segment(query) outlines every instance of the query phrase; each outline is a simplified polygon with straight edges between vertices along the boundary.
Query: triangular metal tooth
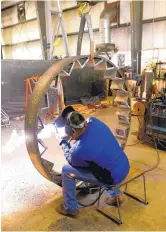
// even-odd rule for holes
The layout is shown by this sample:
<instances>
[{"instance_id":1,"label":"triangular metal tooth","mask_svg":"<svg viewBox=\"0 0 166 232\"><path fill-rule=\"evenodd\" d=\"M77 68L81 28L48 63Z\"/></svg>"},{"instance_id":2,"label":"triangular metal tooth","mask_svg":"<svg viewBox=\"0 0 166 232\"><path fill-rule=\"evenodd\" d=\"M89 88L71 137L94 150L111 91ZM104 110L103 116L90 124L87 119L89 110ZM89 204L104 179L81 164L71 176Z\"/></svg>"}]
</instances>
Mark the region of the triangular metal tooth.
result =
<instances>
[{"instance_id":1,"label":"triangular metal tooth","mask_svg":"<svg viewBox=\"0 0 166 232\"><path fill-rule=\"evenodd\" d=\"M117 90L117 95L122 96L127 96L128 98L129 95L127 91L123 88L124 89L121 89Z\"/></svg>"},{"instance_id":2,"label":"triangular metal tooth","mask_svg":"<svg viewBox=\"0 0 166 232\"><path fill-rule=\"evenodd\" d=\"M124 81L123 82L125 81L121 78L117 77L111 77L112 82L113 81L118 81L116 82L120 81Z\"/></svg>"},{"instance_id":3,"label":"triangular metal tooth","mask_svg":"<svg viewBox=\"0 0 166 232\"><path fill-rule=\"evenodd\" d=\"M107 70L106 66L106 62L107 61L103 60L102 61L95 65L94 68L96 70L106 71Z\"/></svg>"},{"instance_id":4,"label":"triangular metal tooth","mask_svg":"<svg viewBox=\"0 0 166 232\"><path fill-rule=\"evenodd\" d=\"M78 60L82 68L84 68L87 63L89 59L89 57L84 58L86 57L84 57ZM84 60L85 60L84 62L80 62Z\"/></svg>"},{"instance_id":5,"label":"triangular metal tooth","mask_svg":"<svg viewBox=\"0 0 166 232\"><path fill-rule=\"evenodd\" d=\"M66 76L70 76L68 73L63 70L58 74L62 77Z\"/></svg>"},{"instance_id":6,"label":"triangular metal tooth","mask_svg":"<svg viewBox=\"0 0 166 232\"><path fill-rule=\"evenodd\" d=\"M93 58L92 60L89 56L88 62L86 64L87 67L94 67L95 63Z\"/></svg>"},{"instance_id":7,"label":"triangular metal tooth","mask_svg":"<svg viewBox=\"0 0 166 232\"><path fill-rule=\"evenodd\" d=\"M105 71L104 78L107 79L111 79L116 78L117 70L117 68L116 67L112 67L111 69Z\"/></svg>"},{"instance_id":8,"label":"triangular metal tooth","mask_svg":"<svg viewBox=\"0 0 166 232\"><path fill-rule=\"evenodd\" d=\"M115 96L115 100L114 100L118 107L122 108L126 108L129 109L130 107L128 103L128 98L129 100L128 96L124 95L121 95L117 93L116 98Z\"/></svg>"},{"instance_id":9,"label":"triangular metal tooth","mask_svg":"<svg viewBox=\"0 0 166 232\"><path fill-rule=\"evenodd\" d=\"M74 66L74 61L73 63L71 63L66 67L69 67L69 65L73 64L72 65L69 70L69 71L63 69L63 71L69 75L70 76Z\"/></svg>"},{"instance_id":10,"label":"triangular metal tooth","mask_svg":"<svg viewBox=\"0 0 166 232\"><path fill-rule=\"evenodd\" d=\"M95 66L101 63L102 63L103 59L101 58L96 58L95 56L94 60Z\"/></svg>"},{"instance_id":11,"label":"triangular metal tooth","mask_svg":"<svg viewBox=\"0 0 166 232\"><path fill-rule=\"evenodd\" d=\"M42 146L44 150L41 152L39 149L40 153L40 156L42 156L48 148L41 139L36 140L39 142L37 143L41 144L37 146L39 147L41 145Z\"/></svg>"},{"instance_id":12,"label":"triangular metal tooth","mask_svg":"<svg viewBox=\"0 0 166 232\"><path fill-rule=\"evenodd\" d=\"M116 116L119 123L130 125L130 122L129 111L118 111L117 113L116 111Z\"/></svg>"},{"instance_id":13,"label":"triangular metal tooth","mask_svg":"<svg viewBox=\"0 0 166 232\"><path fill-rule=\"evenodd\" d=\"M70 76L72 72L73 71L74 63L73 61L69 74Z\"/></svg>"},{"instance_id":14,"label":"triangular metal tooth","mask_svg":"<svg viewBox=\"0 0 166 232\"><path fill-rule=\"evenodd\" d=\"M78 69L82 68L81 64L80 64L79 60L77 60L74 62L73 69Z\"/></svg>"},{"instance_id":15,"label":"triangular metal tooth","mask_svg":"<svg viewBox=\"0 0 166 232\"><path fill-rule=\"evenodd\" d=\"M109 62L107 60L106 65L107 70L111 70L115 68L115 66Z\"/></svg>"},{"instance_id":16,"label":"triangular metal tooth","mask_svg":"<svg viewBox=\"0 0 166 232\"><path fill-rule=\"evenodd\" d=\"M110 78L112 79L111 86L110 88L113 89L118 89L123 90L124 84L124 80L123 80L120 78Z\"/></svg>"},{"instance_id":17,"label":"triangular metal tooth","mask_svg":"<svg viewBox=\"0 0 166 232\"><path fill-rule=\"evenodd\" d=\"M51 171L54 165L55 164L51 162L42 158L41 157L41 161L45 169L47 169L47 171Z\"/></svg>"},{"instance_id":18,"label":"triangular metal tooth","mask_svg":"<svg viewBox=\"0 0 166 232\"><path fill-rule=\"evenodd\" d=\"M120 125L116 127L115 130L115 137L120 138L125 140L126 138L126 141L129 133L129 126L127 125L118 124Z\"/></svg>"},{"instance_id":19,"label":"triangular metal tooth","mask_svg":"<svg viewBox=\"0 0 166 232\"><path fill-rule=\"evenodd\" d=\"M41 117L38 116L37 119L38 117L37 126L37 133L39 133L43 128L44 130L44 125L42 121Z\"/></svg>"},{"instance_id":20,"label":"triangular metal tooth","mask_svg":"<svg viewBox=\"0 0 166 232\"><path fill-rule=\"evenodd\" d=\"M127 108L123 109L119 108L117 112L121 113L119 114L123 113L127 116L131 117L130 116L131 110L129 109L125 109Z\"/></svg>"},{"instance_id":21,"label":"triangular metal tooth","mask_svg":"<svg viewBox=\"0 0 166 232\"><path fill-rule=\"evenodd\" d=\"M128 110L118 110L116 113L116 114L121 115L123 115L129 117L130 113L130 111Z\"/></svg>"},{"instance_id":22,"label":"triangular metal tooth","mask_svg":"<svg viewBox=\"0 0 166 232\"><path fill-rule=\"evenodd\" d=\"M114 100L117 106L122 109L130 109L130 107L127 101L124 100L124 101L119 100L115 98L115 100Z\"/></svg>"}]
</instances>

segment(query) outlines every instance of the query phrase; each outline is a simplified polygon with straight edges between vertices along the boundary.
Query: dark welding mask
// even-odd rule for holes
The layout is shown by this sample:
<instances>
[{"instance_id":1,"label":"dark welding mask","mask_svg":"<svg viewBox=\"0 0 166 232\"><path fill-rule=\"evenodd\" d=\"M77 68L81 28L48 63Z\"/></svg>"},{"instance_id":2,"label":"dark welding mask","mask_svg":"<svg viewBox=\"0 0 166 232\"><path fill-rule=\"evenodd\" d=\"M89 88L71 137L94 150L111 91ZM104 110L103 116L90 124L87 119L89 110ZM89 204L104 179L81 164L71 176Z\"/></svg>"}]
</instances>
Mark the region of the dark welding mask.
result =
<instances>
[{"instance_id":1,"label":"dark welding mask","mask_svg":"<svg viewBox=\"0 0 166 232\"><path fill-rule=\"evenodd\" d=\"M75 111L73 107L71 106L67 106L69 107L66 107L58 117L55 122L54 125L56 128L58 134L61 139L68 140L72 137L73 133L73 129L71 128L69 123L68 122L68 114Z\"/></svg>"}]
</instances>

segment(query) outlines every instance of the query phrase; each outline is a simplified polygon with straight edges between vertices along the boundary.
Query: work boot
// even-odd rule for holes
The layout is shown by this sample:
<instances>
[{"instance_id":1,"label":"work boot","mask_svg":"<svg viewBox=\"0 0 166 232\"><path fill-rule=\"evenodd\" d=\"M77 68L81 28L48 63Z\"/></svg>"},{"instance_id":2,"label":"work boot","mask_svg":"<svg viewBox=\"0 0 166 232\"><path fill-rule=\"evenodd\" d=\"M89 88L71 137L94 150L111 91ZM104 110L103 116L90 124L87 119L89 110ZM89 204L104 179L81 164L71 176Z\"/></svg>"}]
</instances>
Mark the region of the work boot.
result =
<instances>
[{"instance_id":1,"label":"work boot","mask_svg":"<svg viewBox=\"0 0 166 232\"><path fill-rule=\"evenodd\" d=\"M67 216L73 218L78 218L79 216L79 210L66 210L63 205L60 205L60 208L56 210L57 212L65 216Z\"/></svg>"},{"instance_id":2,"label":"work boot","mask_svg":"<svg viewBox=\"0 0 166 232\"><path fill-rule=\"evenodd\" d=\"M119 205L122 205L123 204L125 199L124 198L122 194L121 194L116 197L108 197L108 195L105 199L105 203L111 206L118 206L117 199L118 196Z\"/></svg>"}]
</instances>

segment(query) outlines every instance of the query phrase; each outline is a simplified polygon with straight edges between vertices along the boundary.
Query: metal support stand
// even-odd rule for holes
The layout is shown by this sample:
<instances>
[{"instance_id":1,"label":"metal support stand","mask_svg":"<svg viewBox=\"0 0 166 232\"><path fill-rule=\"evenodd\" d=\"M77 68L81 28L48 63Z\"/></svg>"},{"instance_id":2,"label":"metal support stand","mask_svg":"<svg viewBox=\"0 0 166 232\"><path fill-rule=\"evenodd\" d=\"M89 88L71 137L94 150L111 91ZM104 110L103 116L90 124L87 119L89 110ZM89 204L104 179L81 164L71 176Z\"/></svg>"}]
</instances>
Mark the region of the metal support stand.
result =
<instances>
[{"instance_id":1,"label":"metal support stand","mask_svg":"<svg viewBox=\"0 0 166 232\"><path fill-rule=\"evenodd\" d=\"M80 55L81 55L81 51L82 43L83 36L85 25L85 23L87 23L88 31L90 42L90 57L92 61L94 57L94 42L93 33L92 24L91 17L87 12L86 14L82 14L81 16L81 20L79 30L77 44L77 56Z\"/></svg>"},{"instance_id":2,"label":"metal support stand","mask_svg":"<svg viewBox=\"0 0 166 232\"><path fill-rule=\"evenodd\" d=\"M51 11L50 13L51 7L51 2L49 1L45 1L45 10L46 24L46 28L47 44L47 56L48 60L50 60L53 58L51 57L53 44L52 37L52 29L51 24L52 26Z\"/></svg>"},{"instance_id":3,"label":"metal support stand","mask_svg":"<svg viewBox=\"0 0 166 232\"><path fill-rule=\"evenodd\" d=\"M58 34L60 26L61 26L62 36L64 44L66 55L66 56L70 56L68 43L67 34L65 28L62 11L60 3L60 0L56 0L58 10L57 11L53 11L51 8L51 1L47 1L43 2L44 1L38 1L36 2L37 12L37 16L40 33L41 46L42 50L43 59L51 60L53 57L54 48L53 44L56 39L58 38ZM58 22L56 22L54 31L52 31L52 14L57 15L58 17Z\"/></svg>"},{"instance_id":4,"label":"metal support stand","mask_svg":"<svg viewBox=\"0 0 166 232\"><path fill-rule=\"evenodd\" d=\"M56 29L54 29L53 36L52 41L53 39L53 43L58 37L58 34L60 26L61 26L62 36L63 41L65 49L66 56L69 57L70 55L68 42L67 33L66 33L64 21L61 7L60 2L60 0L56 0L57 6L58 11L51 11L51 13L57 15L58 17L59 22L56 25ZM52 55L53 58L54 47L53 45L51 53Z\"/></svg>"},{"instance_id":5,"label":"metal support stand","mask_svg":"<svg viewBox=\"0 0 166 232\"><path fill-rule=\"evenodd\" d=\"M101 188L100 187L99 196L100 196L97 204L97 209L96 207L97 212L98 212L107 218L111 220L115 223L120 226L122 223L120 211L120 206L116 191L117 190L114 190L115 196L116 194L117 202L118 216L118 218L115 217L111 215L109 215L104 212L100 209L100 201L101 195L100 197L101 192Z\"/></svg>"},{"instance_id":6,"label":"metal support stand","mask_svg":"<svg viewBox=\"0 0 166 232\"><path fill-rule=\"evenodd\" d=\"M125 189L124 194L133 199L143 204L147 205L148 204L146 196L146 186L145 175L142 175L143 179L144 193L144 199L138 197L134 195L129 193L125 190L127 190L127 186Z\"/></svg>"},{"instance_id":7,"label":"metal support stand","mask_svg":"<svg viewBox=\"0 0 166 232\"><path fill-rule=\"evenodd\" d=\"M62 10L60 4L60 0L56 0L57 4L57 9L58 7L60 21L62 33L63 42L65 47L66 56L69 57L70 55L68 43L67 34L65 29L64 20L62 14Z\"/></svg>"},{"instance_id":8,"label":"metal support stand","mask_svg":"<svg viewBox=\"0 0 166 232\"><path fill-rule=\"evenodd\" d=\"M97 209L96 207L97 212L98 212L107 218L111 220L118 225L121 225L122 223L121 215L120 210L120 206L118 198L116 191L116 188L111 190L115 191L114 192L116 196L117 202L118 218L115 217L111 215L109 215L104 212L100 209L100 201L101 195L100 197L101 189L100 187L99 196L100 196L97 204ZM127 184L125 185L125 189L124 194L133 199L137 201L146 205L148 204L146 196L146 186L145 175L142 175L143 179L144 196L144 199L142 199L127 192Z\"/></svg>"},{"instance_id":9,"label":"metal support stand","mask_svg":"<svg viewBox=\"0 0 166 232\"><path fill-rule=\"evenodd\" d=\"M8 115L1 109L1 126L6 126L4 127L10 126L10 120Z\"/></svg>"}]
</instances>

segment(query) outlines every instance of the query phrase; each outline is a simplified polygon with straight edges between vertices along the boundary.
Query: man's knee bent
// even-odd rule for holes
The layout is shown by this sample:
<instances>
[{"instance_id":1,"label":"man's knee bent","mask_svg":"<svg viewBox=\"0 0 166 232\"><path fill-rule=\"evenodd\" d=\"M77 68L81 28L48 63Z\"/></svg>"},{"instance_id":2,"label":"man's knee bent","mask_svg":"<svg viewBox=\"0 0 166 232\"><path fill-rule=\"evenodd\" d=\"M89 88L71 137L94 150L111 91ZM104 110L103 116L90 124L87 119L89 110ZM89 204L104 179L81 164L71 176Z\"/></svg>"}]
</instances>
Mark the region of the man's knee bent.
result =
<instances>
[{"instance_id":1,"label":"man's knee bent","mask_svg":"<svg viewBox=\"0 0 166 232\"><path fill-rule=\"evenodd\" d=\"M74 178L75 180L76 175L74 173L74 169L71 165L67 164L63 166L62 171L62 177L66 176L72 178Z\"/></svg>"},{"instance_id":2,"label":"man's knee bent","mask_svg":"<svg viewBox=\"0 0 166 232\"><path fill-rule=\"evenodd\" d=\"M72 171L73 167L71 165L67 164L63 166L62 170L62 174L67 174L72 173Z\"/></svg>"}]
</instances>

